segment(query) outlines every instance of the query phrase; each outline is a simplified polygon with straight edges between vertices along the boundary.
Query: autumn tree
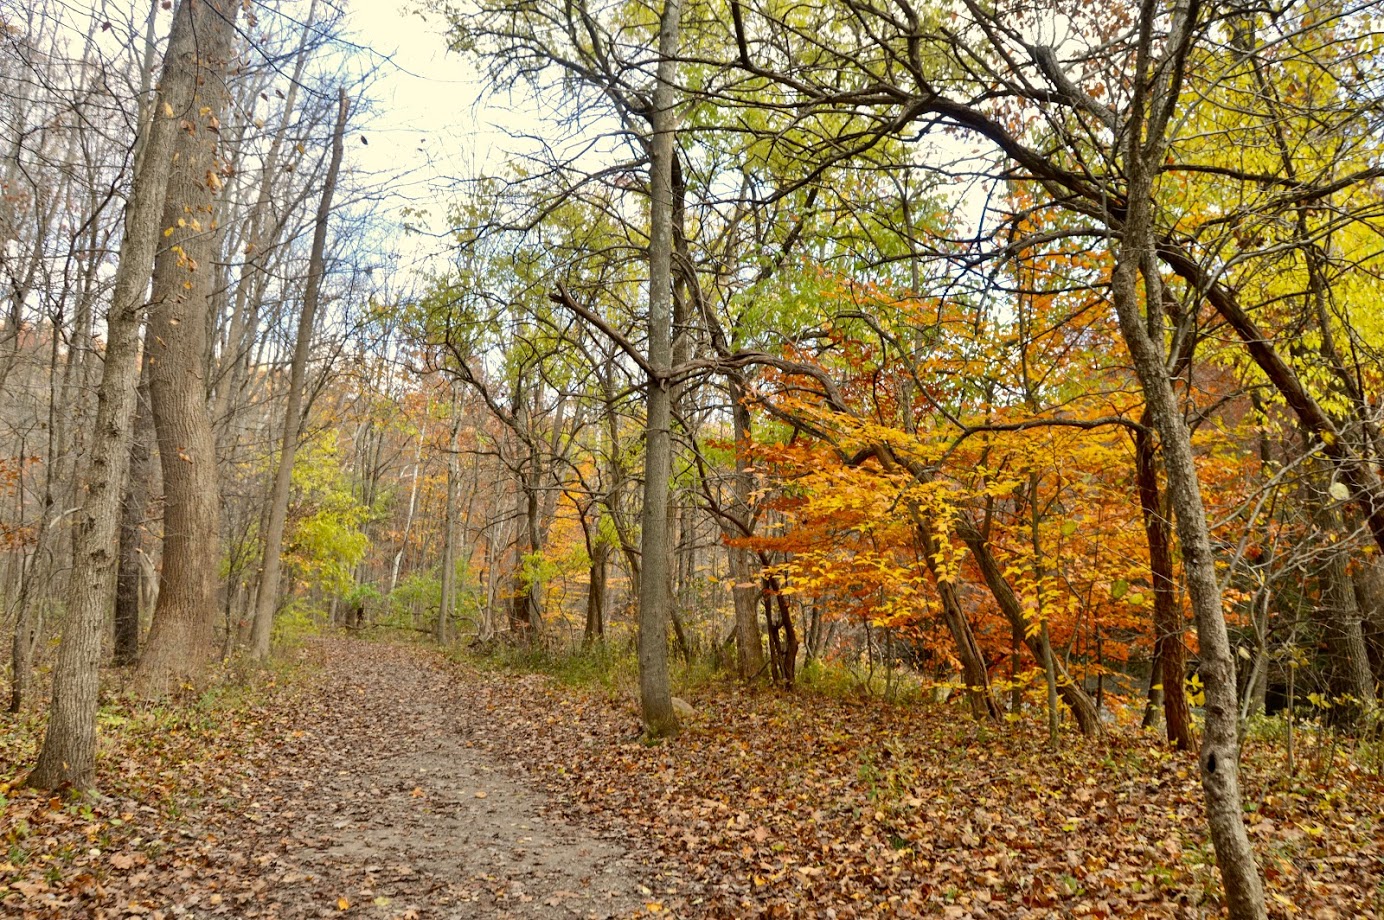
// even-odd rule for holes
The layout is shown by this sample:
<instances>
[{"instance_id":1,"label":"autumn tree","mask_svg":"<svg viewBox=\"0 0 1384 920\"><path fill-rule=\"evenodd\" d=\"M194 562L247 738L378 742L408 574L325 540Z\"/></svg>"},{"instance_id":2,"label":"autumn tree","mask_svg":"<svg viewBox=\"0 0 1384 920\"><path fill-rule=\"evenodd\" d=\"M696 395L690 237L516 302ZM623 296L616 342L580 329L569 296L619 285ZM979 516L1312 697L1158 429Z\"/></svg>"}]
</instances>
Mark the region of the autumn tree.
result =
<instances>
[{"instance_id":1,"label":"autumn tree","mask_svg":"<svg viewBox=\"0 0 1384 920\"><path fill-rule=\"evenodd\" d=\"M199 95L204 81L215 91L230 57L235 18L240 5L184 0L177 8L152 116L125 214L125 232L107 323L107 341L94 436L82 475L85 498L74 546L76 570L68 596L69 618L56 670L50 719L36 766L29 776L29 784L47 789L65 783L88 789L94 780L96 706L102 618L110 600L122 485L128 462L128 442L139 363L139 328L149 276L161 237L160 216L164 211L170 178L189 164L174 161L184 120L195 130L220 106L217 100ZM187 181L206 182L206 176L198 174Z\"/></svg>"}]
</instances>

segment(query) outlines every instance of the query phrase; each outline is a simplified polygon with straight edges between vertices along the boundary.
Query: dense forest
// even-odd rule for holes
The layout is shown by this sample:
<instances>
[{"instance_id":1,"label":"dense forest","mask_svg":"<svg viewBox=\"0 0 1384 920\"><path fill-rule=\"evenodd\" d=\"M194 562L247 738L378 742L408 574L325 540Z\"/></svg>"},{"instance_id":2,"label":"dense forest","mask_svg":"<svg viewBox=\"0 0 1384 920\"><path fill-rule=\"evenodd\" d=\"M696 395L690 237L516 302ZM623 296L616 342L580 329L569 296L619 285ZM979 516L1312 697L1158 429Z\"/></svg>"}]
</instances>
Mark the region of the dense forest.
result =
<instances>
[{"instance_id":1,"label":"dense forest","mask_svg":"<svg viewBox=\"0 0 1384 920\"><path fill-rule=\"evenodd\" d=\"M428 0L409 10L527 121L509 148L422 196L400 192L417 178L365 164L364 151L397 142L379 88L409 57L378 52L339 0L189 0L94 4L0 2L0 629L9 650L3 801L40 810L116 783L107 733L237 684L257 687L289 658L361 694L434 680L418 668L461 668L455 706L486 705L528 726L520 701L557 706L524 673L577 674L610 704L587 734L511 741L541 764L543 744L625 743L637 712L640 757L706 758L710 734L753 722L769 758L795 723L825 746L833 705L883 732L845 739L872 800L921 803L964 773L917 765L946 732L1024 751L1033 783L1054 786L1132 755L1170 758L1193 789L1206 899L1078 910L1079 886L1009 909L918 883L923 902L880 900L878 913L920 916L1381 916L1384 778L1384 12L1374 2L1153 0L1082 5L1023 0L591 3L587 0ZM841 916L806 862L779 877L749 853L771 833L747 810L743 894L668 902L679 915ZM12 811L0 897L37 915L83 915L77 900L44 906ZM598 786L623 769L642 776L624 809L653 808L662 761L591 755L564 766ZM878 882L919 851L879 810L881 864L864 871ZM1269 823L1265 784L1315 778ZM1337 886L1303 883L1317 865L1352 866ZM1348 800L1376 818L1332 824L1328 811ZM1178 855L1152 849L1131 859L1150 873ZM959 834L989 837L994 820L975 816ZM729 797L759 795L748 766Z\"/></svg>"}]
</instances>

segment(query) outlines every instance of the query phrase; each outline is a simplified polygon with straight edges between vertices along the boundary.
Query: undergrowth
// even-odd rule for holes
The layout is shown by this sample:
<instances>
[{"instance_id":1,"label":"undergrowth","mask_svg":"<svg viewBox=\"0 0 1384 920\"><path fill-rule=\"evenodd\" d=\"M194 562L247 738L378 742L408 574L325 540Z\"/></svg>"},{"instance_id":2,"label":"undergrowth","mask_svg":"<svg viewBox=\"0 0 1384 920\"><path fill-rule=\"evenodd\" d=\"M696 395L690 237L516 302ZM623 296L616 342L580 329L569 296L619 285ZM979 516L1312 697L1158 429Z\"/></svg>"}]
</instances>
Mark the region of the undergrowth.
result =
<instances>
[{"instance_id":1,"label":"undergrowth","mask_svg":"<svg viewBox=\"0 0 1384 920\"><path fill-rule=\"evenodd\" d=\"M498 643L484 649L455 647L446 652L449 658L484 671L544 674L567 686L585 689L612 697L630 696L638 691L638 660L632 641L609 640L588 645L521 645ZM675 696L693 695L697 689L726 677L709 660L693 657L689 662L674 654L669 661L670 679Z\"/></svg>"}]
</instances>

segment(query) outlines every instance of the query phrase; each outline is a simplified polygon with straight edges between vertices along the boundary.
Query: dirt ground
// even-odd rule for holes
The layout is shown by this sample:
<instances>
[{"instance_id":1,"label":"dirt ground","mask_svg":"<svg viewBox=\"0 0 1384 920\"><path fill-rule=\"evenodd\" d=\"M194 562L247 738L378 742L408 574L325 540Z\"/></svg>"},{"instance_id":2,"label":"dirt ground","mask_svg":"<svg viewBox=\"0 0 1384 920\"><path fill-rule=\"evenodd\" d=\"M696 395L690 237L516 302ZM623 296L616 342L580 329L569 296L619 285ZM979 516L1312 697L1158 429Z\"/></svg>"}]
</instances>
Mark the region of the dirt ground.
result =
<instances>
[{"instance_id":1,"label":"dirt ground","mask_svg":"<svg viewBox=\"0 0 1384 920\"><path fill-rule=\"evenodd\" d=\"M213 864L223 859L244 888L169 904L172 914L287 918L335 916L474 918L614 918L647 911L649 889L639 883L647 858L630 853L614 835L572 824L555 813L548 798L525 780L522 769L495 744L477 739L490 735L494 714L479 710L457 691L456 681L429 660L399 647L342 640L315 642L308 651L325 671L295 703L299 711L275 722L303 727L269 739L249 766L238 800L251 799L243 813L208 812L212 835L227 843L207 855Z\"/></svg>"}]
</instances>

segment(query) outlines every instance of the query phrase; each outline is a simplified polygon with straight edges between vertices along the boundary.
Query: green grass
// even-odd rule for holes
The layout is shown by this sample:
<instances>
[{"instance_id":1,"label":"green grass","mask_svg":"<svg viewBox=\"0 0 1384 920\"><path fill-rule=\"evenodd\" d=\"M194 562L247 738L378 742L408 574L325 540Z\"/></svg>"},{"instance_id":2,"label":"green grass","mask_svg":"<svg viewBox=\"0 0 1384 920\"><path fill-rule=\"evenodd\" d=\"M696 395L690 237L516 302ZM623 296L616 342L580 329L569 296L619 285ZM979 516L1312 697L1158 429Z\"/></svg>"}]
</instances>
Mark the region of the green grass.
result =
<instances>
[{"instance_id":1,"label":"green grass","mask_svg":"<svg viewBox=\"0 0 1384 920\"><path fill-rule=\"evenodd\" d=\"M458 648L448 651L449 657L486 671L546 674L564 685L591 690L613 696L628 695L638 688L638 660L633 644L626 640L607 640L587 647L571 644L558 646L497 644L484 652ZM674 655L670 660L669 666L674 695L685 696L701 687L726 678L710 659L694 657L689 663Z\"/></svg>"}]
</instances>

